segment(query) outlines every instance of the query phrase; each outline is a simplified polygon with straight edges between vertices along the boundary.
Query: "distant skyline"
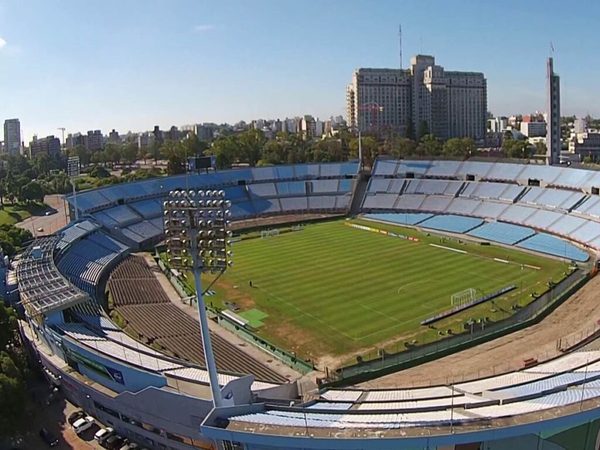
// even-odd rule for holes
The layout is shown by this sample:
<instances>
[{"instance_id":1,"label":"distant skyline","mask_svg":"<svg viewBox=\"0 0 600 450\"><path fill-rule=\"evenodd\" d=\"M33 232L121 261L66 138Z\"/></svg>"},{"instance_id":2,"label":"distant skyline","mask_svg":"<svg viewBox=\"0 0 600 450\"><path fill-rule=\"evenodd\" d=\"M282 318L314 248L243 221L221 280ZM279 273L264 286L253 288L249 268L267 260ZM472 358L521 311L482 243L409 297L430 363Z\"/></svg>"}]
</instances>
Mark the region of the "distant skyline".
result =
<instances>
[{"instance_id":1,"label":"distant skyline","mask_svg":"<svg viewBox=\"0 0 600 450\"><path fill-rule=\"evenodd\" d=\"M402 23L404 66L408 68L410 57L418 53L431 54L445 69L483 72L488 80L488 109L498 116L545 110L545 62L553 42L556 72L561 76L562 115L600 115L600 61L594 57L600 50L596 32L600 14L600 3L583 1L568 7L564 2L548 1L541 4L513 1L499 2L423 0L407 1L382 0L378 1L341 0L306 2L300 8L293 1L121 0L64 0L58 3L45 0L0 0L0 119L19 117L25 142L34 134L60 136L59 126L68 132L117 129L120 133L202 122L229 122L310 114L322 118L345 114L345 89L356 67L399 67L398 25Z\"/></svg>"}]
</instances>

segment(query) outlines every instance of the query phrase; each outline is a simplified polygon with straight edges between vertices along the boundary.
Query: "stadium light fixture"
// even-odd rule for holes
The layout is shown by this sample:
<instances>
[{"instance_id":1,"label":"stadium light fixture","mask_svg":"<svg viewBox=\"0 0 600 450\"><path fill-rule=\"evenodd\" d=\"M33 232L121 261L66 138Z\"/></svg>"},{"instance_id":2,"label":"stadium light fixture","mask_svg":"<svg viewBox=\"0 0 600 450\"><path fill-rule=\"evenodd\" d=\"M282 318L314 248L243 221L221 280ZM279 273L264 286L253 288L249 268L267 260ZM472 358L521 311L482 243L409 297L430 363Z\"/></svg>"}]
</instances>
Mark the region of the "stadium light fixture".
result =
<instances>
[{"instance_id":1,"label":"stadium light fixture","mask_svg":"<svg viewBox=\"0 0 600 450\"><path fill-rule=\"evenodd\" d=\"M231 264L230 238L232 232L228 230L231 202L225 199L225 192L221 190L192 190L170 190L167 200L163 203L164 213L164 223L168 262L173 267L193 270L198 310L205 360L215 408L221 406L222 402L215 361L212 348L205 305L203 299L201 284L201 276L202 272L223 273Z\"/></svg>"}]
</instances>

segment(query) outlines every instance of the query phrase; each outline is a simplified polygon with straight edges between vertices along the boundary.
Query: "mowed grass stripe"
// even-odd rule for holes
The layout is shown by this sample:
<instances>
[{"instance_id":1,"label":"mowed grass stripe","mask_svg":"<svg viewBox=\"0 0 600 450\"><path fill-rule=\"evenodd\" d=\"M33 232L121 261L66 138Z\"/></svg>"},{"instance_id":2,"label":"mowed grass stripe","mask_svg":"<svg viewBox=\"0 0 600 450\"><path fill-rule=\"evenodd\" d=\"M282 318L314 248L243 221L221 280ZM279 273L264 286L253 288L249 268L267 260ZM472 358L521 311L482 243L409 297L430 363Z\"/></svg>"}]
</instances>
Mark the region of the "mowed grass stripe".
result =
<instances>
[{"instance_id":1,"label":"mowed grass stripe","mask_svg":"<svg viewBox=\"0 0 600 450\"><path fill-rule=\"evenodd\" d=\"M291 321L314 334L314 340L327 340L333 343L333 352L369 345L419 326L420 320L449 307L451 294L472 287L487 293L513 283L539 283L540 274L530 270L521 271L519 266L498 263L489 258L460 254L427 245L435 239L425 239L418 243L347 227L340 221L308 225L302 231L283 234L272 238L246 240L236 243L234 250L236 266L224 277L254 298L256 307L269 313L268 323ZM250 279L257 288L247 288ZM350 337L355 343L347 342Z\"/></svg>"}]
</instances>

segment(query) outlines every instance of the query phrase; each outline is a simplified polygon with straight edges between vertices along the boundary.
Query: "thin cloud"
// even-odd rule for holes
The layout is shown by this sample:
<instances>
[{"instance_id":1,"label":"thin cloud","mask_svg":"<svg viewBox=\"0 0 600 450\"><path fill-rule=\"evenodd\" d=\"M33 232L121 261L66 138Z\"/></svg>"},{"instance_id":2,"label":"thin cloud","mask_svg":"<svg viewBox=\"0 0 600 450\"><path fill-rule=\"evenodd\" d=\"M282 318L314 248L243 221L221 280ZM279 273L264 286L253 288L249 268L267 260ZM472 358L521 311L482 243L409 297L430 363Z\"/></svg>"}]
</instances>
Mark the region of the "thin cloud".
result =
<instances>
[{"instance_id":1,"label":"thin cloud","mask_svg":"<svg viewBox=\"0 0 600 450\"><path fill-rule=\"evenodd\" d=\"M216 28L215 27L215 26L211 24L199 24L201 25L196 25L193 29L194 32L200 33L210 31Z\"/></svg>"},{"instance_id":2,"label":"thin cloud","mask_svg":"<svg viewBox=\"0 0 600 450\"><path fill-rule=\"evenodd\" d=\"M4 39L0 37L0 49L1 49L6 46L7 43Z\"/></svg>"}]
</instances>

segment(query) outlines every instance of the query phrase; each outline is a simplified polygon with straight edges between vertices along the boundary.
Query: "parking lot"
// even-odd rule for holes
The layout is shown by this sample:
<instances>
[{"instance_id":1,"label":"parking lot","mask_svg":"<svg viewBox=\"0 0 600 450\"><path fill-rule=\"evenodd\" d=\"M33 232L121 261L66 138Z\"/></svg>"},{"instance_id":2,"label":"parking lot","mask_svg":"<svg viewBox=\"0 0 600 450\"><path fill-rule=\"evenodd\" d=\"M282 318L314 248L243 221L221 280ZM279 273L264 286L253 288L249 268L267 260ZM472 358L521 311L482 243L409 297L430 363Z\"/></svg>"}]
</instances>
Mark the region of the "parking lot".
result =
<instances>
[{"instance_id":1,"label":"parking lot","mask_svg":"<svg viewBox=\"0 0 600 450\"><path fill-rule=\"evenodd\" d=\"M48 215L32 216L16 225L17 226L29 230L34 236L47 235L51 234L55 232L66 225L67 221L67 217L65 211L65 204L62 195L46 195L44 201L51 209L48 211L53 211Z\"/></svg>"},{"instance_id":2,"label":"parking lot","mask_svg":"<svg viewBox=\"0 0 600 450\"><path fill-rule=\"evenodd\" d=\"M17 448L30 450L45 449L50 448L42 439L39 434L39 430L44 427L59 439L58 445L52 448L60 450L79 450L104 449L94 439L94 435L100 428L102 424L95 423L91 428L83 432L78 436L69 424L67 420L70 414L79 409L59 394L56 400L49 405L45 404L49 392L46 384L31 390L35 408L31 413L29 417L32 428L25 433L21 442L15 443Z\"/></svg>"}]
</instances>

